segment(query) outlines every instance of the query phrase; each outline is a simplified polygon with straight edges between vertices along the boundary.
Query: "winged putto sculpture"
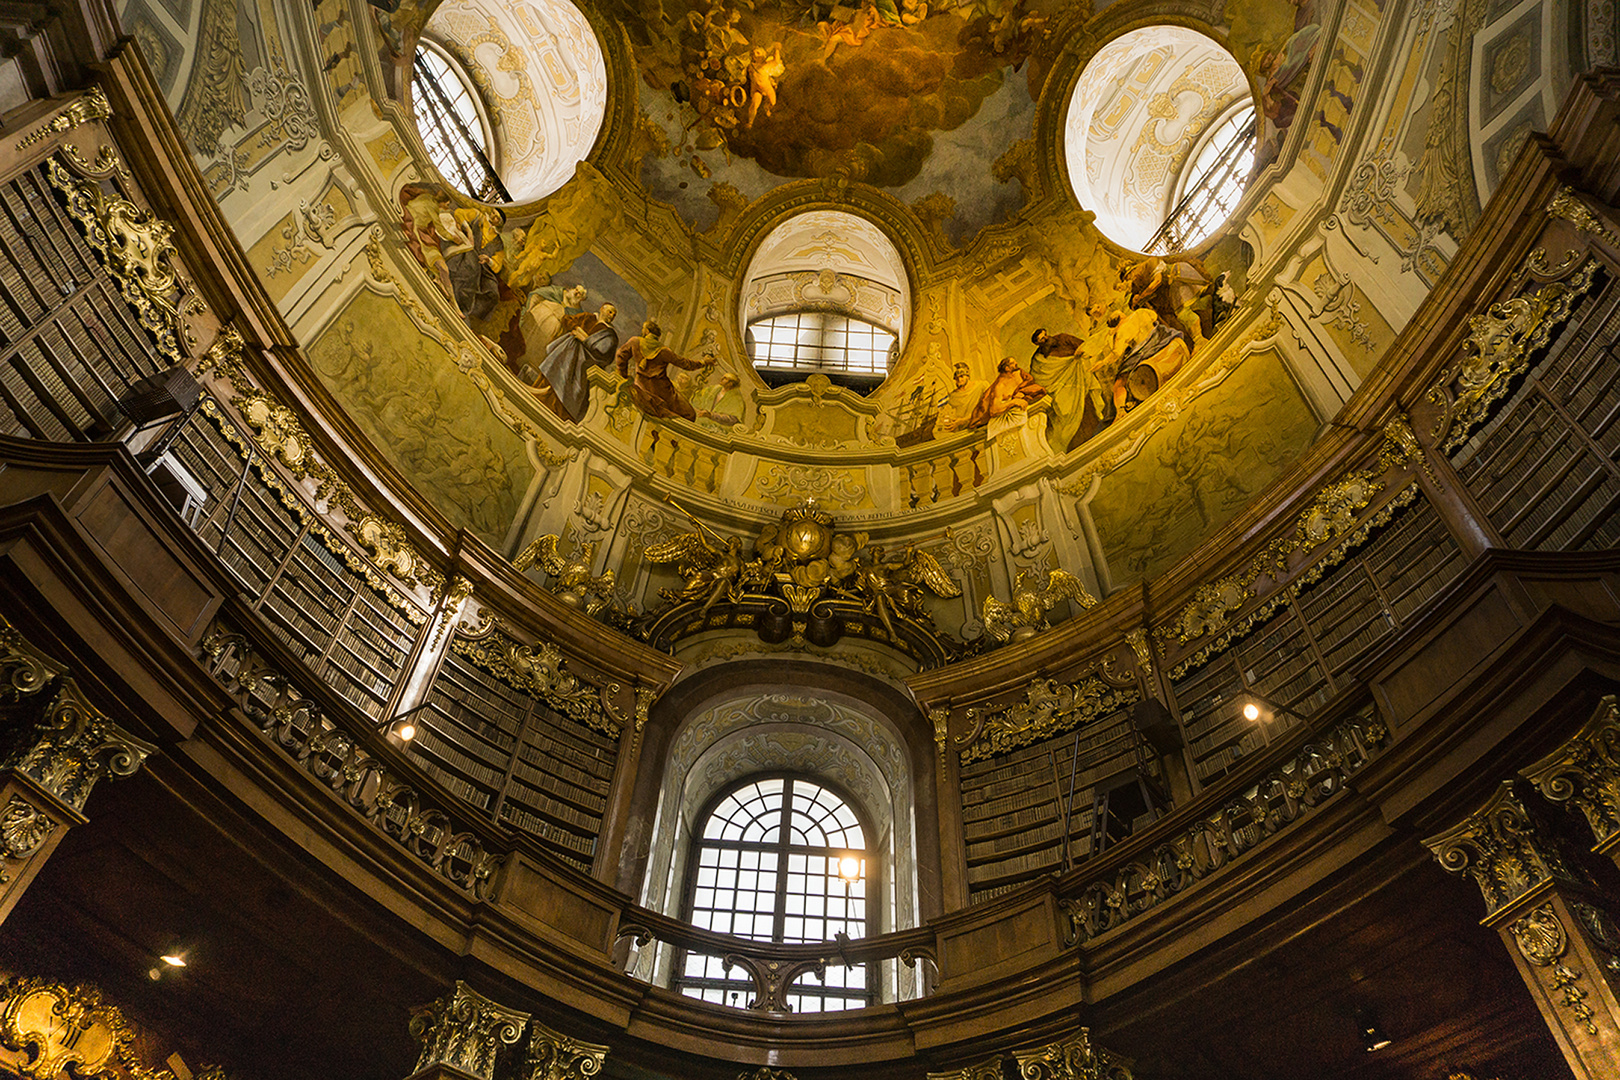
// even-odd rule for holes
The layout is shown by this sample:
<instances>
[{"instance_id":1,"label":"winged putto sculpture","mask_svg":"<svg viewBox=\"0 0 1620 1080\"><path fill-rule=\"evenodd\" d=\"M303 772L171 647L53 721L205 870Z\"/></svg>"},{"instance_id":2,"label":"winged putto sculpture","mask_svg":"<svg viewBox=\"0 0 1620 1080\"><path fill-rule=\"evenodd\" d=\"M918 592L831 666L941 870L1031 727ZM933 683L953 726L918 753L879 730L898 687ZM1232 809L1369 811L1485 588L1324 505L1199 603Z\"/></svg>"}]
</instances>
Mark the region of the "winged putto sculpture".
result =
<instances>
[{"instance_id":1,"label":"winged putto sculpture","mask_svg":"<svg viewBox=\"0 0 1620 1080\"><path fill-rule=\"evenodd\" d=\"M985 635L1000 644L1023 640L1051 627L1047 614L1062 600L1072 600L1084 608L1090 608L1098 603L1077 577L1060 569L1050 570L1044 587L1038 588L1031 570L1022 569L1017 573L1011 603L1003 602L988 594L984 599L981 612Z\"/></svg>"},{"instance_id":2,"label":"winged putto sculpture","mask_svg":"<svg viewBox=\"0 0 1620 1080\"><path fill-rule=\"evenodd\" d=\"M560 538L553 533L538 537L513 560L513 567L521 572L536 565L548 575L547 588L566 603L594 615L612 603L616 572L610 568L600 576L592 573L597 547L594 541L577 545L570 557L560 554Z\"/></svg>"},{"instance_id":3,"label":"winged putto sculpture","mask_svg":"<svg viewBox=\"0 0 1620 1080\"><path fill-rule=\"evenodd\" d=\"M701 615L705 615L723 597L736 604L750 586L762 586L771 579L760 560L744 560L740 541L737 537L723 538L699 524L700 531L686 533L645 549L644 558L653 563L674 563L685 584L679 591L663 590L663 597L671 602L702 601Z\"/></svg>"},{"instance_id":4,"label":"winged putto sculpture","mask_svg":"<svg viewBox=\"0 0 1620 1080\"><path fill-rule=\"evenodd\" d=\"M872 546L869 558L857 556L851 580L844 590L862 599L867 612L879 618L892 639L895 635L894 618L896 614L920 621L927 618L923 605L925 589L935 595L948 598L961 596L961 588L932 555L909 544L895 556L887 556L882 546Z\"/></svg>"}]
</instances>

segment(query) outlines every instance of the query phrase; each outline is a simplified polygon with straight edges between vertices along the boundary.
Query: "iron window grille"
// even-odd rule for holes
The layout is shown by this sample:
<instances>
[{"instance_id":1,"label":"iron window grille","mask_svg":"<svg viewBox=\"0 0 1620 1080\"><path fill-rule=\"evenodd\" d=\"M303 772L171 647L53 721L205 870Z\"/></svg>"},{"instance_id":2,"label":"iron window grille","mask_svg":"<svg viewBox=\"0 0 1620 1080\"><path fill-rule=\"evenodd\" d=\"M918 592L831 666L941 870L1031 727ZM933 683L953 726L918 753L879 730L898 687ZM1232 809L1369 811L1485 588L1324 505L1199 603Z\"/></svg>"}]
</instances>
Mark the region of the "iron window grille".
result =
<instances>
[{"instance_id":1,"label":"iron window grille","mask_svg":"<svg viewBox=\"0 0 1620 1080\"><path fill-rule=\"evenodd\" d=\"M1257 137L1254 108L1250 105L1229 117L1203 144L1194 156L1181 197L1144 249L1149 254L1170 254L1191 248L1207 238L1229 218L1243 196L1254 162Z\"/></svg>"}]
</instances>

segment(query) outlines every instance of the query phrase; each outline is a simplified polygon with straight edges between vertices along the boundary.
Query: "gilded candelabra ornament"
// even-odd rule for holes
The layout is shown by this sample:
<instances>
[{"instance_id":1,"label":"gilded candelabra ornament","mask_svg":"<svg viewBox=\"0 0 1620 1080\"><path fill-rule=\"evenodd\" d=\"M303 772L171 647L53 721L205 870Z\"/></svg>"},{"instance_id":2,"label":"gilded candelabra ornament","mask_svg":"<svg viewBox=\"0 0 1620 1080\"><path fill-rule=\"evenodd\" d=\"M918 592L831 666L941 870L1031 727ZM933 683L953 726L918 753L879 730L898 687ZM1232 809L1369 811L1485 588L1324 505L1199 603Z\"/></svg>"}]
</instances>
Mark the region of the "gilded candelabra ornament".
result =
<instances>
[{"instance_id":1,"label":"gilded candelabra ornament","mask_svg":"<svg viewBox=\"0 0 1620 1080\"><path fill-rule=\"evenodd\" d=\"M534 540L513 561L514 568L520 572L537 565L548 577L547 588L566 604L583 610L588 614L595 615L614 602L615 570L609 569L599 576L592 572L598 545L596 541L578 544L571 555L565 556L559 551L560 537L554 534L546 534Z\"/></svg>"},{"instance_id":2,"label":"gilded candelabra ornament","mask_svg":"<svg viewBox=\"0 0 1620 1080\"><path fill-rule=\"evenodd\" d=\"M1052 626L1046 615L1061 602L1070 600L1089 610L1099 602L1089 592L1079 578L1058 568L1050 571L1043 586L1037 586L1035 573L1027 569L1020 569L1016 577L1010 602L1003 602L990 595L985 596L981 609L984 633L1000 644L1025 640Z\"/></svg>"},{"instance_id":3,"label":"gilded candelabra ornament","mask_svg":"<svg viewBox=\"0 0 1620 1080\"><path fill-rule=\"evenodd\" d=\"M560 1034L532 1019L529 1023L530 1037L524 1080L586 1080L599 1074L609 1050L609 1046L589 1043Z\"/></svg>"},{"instance_id":4,"label":"gilded candelabra ornament","mask_svg":"<svg viewBox=\"0 0 1620 1080\"><path fill-rule=\"evenodd\" d=\"M516 1043L528 1019L526 1014L502 1006L470 989L464 982L457 981L452 991L434 1002L413 1011L409 1032L424 1045L416 1067L417 1072L440 1065L457 1069L480 1080L492 1080L497 1056L502 1046Z\"/></svg>"}]
</instances>

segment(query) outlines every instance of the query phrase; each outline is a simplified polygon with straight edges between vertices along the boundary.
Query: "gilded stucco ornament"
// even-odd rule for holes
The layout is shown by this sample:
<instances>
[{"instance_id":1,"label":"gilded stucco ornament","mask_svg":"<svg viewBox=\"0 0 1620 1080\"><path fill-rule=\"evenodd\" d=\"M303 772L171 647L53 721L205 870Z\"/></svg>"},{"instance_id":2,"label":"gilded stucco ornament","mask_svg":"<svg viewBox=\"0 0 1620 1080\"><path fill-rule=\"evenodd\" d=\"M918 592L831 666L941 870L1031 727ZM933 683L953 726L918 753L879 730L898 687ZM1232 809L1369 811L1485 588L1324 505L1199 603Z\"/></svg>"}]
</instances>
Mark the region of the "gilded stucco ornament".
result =
<instances>
[{"instance_id":1,"label":"gilded stucco ornament","mask_svg":"<svg viewBox=\"0 0 1620 1080\"><path fill-rule=\"evenodd\" d=\"M1447 452L1461 445L1487 416L1491 406L1504 395L1512 381L1527 368L1530 356L1547 342L1553 329L1567 320L1575 303L1591 289L1600 264L1592 259L1568 280L1547 284L1532 295L1514 297L1492 306L1484 315L1471 316L1464 357L1428 391L1427 399L1443 410L1431 437Z\"/></svg>"},{"instance_id":2,"label":"gilded stucco ornament","mask_svg":"<svg viewBox=\"0 0 1620 1080\"><path fill-rule=\"evenodd\" d=\"M516 1043L528 1019L526 1014L504 1007L477 993L458 979L452 991L436 1001L413 1010L409 1032L424 1045L415 1070L419 1072L436 1065L450 1066L481 1080L492 1080L497 1056L502 1046Z\"/></svg>"},{"instance_id":3,"label":"gilded stucco ornament","mask_svg":"<svg viewBox=\"0 0 1620 1080\"><path fill-rule=\"evenodd\" d=\"M1240 609L1253 594L1253 577L1233 576L1202 586L1169 630L1182 644L1198 637L1218 633L1226 627L1230 615Z\"/></svg>"},{"instance_id":4,"label":"gilded stucco ornament","mask_svg":"<svg viewBox=\"0 0 1620 1080\"><path fill-rule=\"evenodd\" d=\"M172 242L173 227L115 192L106 192L99 181L78 176L54 157L46 161L47 178L66 197L68 213L80 226L143 327L152 335L159 352L172 366L184 365L195 339L188 318L202 314L207 309L173 265L179 251Z\"/></svg>"},{"instance_id":5,"label":"gilded stucco ornament","mask_svg":"<svg viewBox=\"0 0 1620 1080\"><path fill-rule=\"evenodd\" d=\"M949 1071L930 1072L926 1073L926 1080L1003 1080L1002 1061L1000 1057L993 1057Z\"/></svg>"},{"instance_id":6,"label":"gilded stucco ornament","mask_svg":"<svg viewBox=\"0 0 1620 1080\"><path fill-rule=\"evenodd\" d=\"M1024 701L999 709L969 709L965 717L972 727L956 739L957 744L968 748L961 755L964 762L991 757L1068 730L1134 704L1141 697L1136 690L1109 686L1099 678L1088 677L1071 684L1061 684L1053 679L1037 679L1026 685Z\"/></svg>"},{"instance_id":7,"label":"gilded stucco ornament","mask_svg":"<svg viewBox=\"0 0 1620 1080\"><path fill-rule=\"evenodd\" d=\"M1606 228L1576 192L1570 186L1562 186L1545 207L1545 212L1550 216L1568 221L1582 232L1597 237L1612 246L1620 247L1620 238Z\"/></svg>"},{"instance_id":8,"label":"gilded stucco ornament","mask_svg":"<svg viewBox=\"0 0 1620 1080\"><path fill-rule=\"evenodd\" d=\"M1606 844L1620 832L1620 700L1611 695L1603 698L1594 714L1580 730L1559 748L1524 771L1524 775L1549 801L1580 812L1584 816L1597 844Z\"/></svg>"},{"instance_id":9,"label":"gilded stucco ornament","mask_svg":"<svg viewBox=\"0 0 1620 1080\"><path fill-rule=\"evenodd\" d=\"M1020 569L1016 577L1010 602L1003 602L990 595L985 596L981 611L985 634L998 643L1023 641L1052 626L1046 614L1064 600L1071 600L1088 610L1098 603L1077 577L1060 569L1051 570L1043 587L1037 587L1035 574L1027 569Z\"/></svg>"},{"instance_id":10,"label":"gilded stucco ornament","mask_svg":"<svg viewBox=\"0 0 1620 1080\"><path fill-rule=\"evenodd\" d=\"M532 1019L529 1023L530 1037L524 1080L586 1080L599 1074L609 1050L609 1046L589 1043L560 1034Z\"/></svg>"},{"instance_id":11,"label":"gilded stucco ornament","mask_svg":"<svg viewBox=\"0 0 1620 1080\"><path fill-rule=\"evenodd\" d=\"M477 640L454 639L451 648L520 691L531 694L564 715L615 738L620 735L620 728L607 715L603 700L604 687L599 687L566 670L566 659L554 643L546 642L525 646L497 631Z\"/></svg>"},{"instance_id":12,"label":"gilded stucco ornament","mask_svg":"<svg viewBox=\"0 0 1620 1080\"><path fill-rule=\"evenodd\" d=\"M112 114L110 103L99 86L93 86L85 93L71 102L52 119L23 138L16 145L17 150L23 150L52 136L70 131L84 124L109 118Z\"/></svg>"},{"instance_id":13,"label":"gilded stucco ornament","mask_svg":"<svg viewBox=\"0 0 1620 1080\"><path fill-rule=\"evenodd\" d=\"M1021 1080L1132 1080L1131 1062L1091 1043L1088 1028L1081 1028L1076 1035L1031 1051L1013 1052Z\"/></svg>"},{"instance_id":14,"label":"gilded stucco ornament","mask_svg":"<svg viewBox=\"0 0 1620 1080\"><path fill-rule=\"evenodd\" d=\"M1555 879L1570 880L1574 878L1551 836L1533 816L1533 811L1515 794L1513 781L1503 781L1489 801L1455 828L1423 840L1443 867L1452 873L1472 877L1486 901L1487 918L1537 888Z\"/></svg>"}]
</instances>

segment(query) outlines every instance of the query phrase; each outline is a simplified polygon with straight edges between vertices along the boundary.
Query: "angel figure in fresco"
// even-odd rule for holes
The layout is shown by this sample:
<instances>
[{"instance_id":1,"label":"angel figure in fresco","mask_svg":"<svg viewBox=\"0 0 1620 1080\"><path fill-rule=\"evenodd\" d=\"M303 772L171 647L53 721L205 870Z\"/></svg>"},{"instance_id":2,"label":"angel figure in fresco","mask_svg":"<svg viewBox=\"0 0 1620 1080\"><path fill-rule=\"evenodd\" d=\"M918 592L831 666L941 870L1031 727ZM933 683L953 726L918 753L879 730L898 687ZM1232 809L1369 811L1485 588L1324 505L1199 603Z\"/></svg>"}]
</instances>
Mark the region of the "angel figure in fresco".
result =
<instances>
[{"instance_id":1,"label":"angel figure in fresco","mask_svg":"<svg viewBox=\"0 0 1620 1080\"><path fill-rule=\"evenodd\" d=\"M748 113L743 127L751 128L762 105L767 119L772 113L776 104L776 94L778 82L785 72L785 64L782 58L782 42L773 42L769 50L757 46L753 49L752 58L747 71L749 90Z\"/></svg>"},{"instance_id":2,"label":"angel figure in fresco","mask_svg":"<svg viewBox=\"0 0 1620 1080\"><path fill-rule=\"evenodd\" d=\"M654 563L675 563L686 584L678 591L662 590L663 599L671 602L702 601L700 616L704 616L723 597L736 604L749 586L761 587L771 579L759 560L748 561L743 558L741 542L737 537L723 538L694 519L700 531L682 534L668 541L645 548L644 559Z\"/></svg>"},{"instance_id":3,"label":"angel figure in fresco","mask_svg":"<svg viewBox=\"0 0 1620 1080\"><path fill-rule=\"evenodd\" d=\"M882 546L872 546L868 558L858 558L851 582L844 590L862 600L866 611L878 617L893 641L897 639L893 620L896 615L915 620L924 618L923 596L925 589L937 596L949 598L961 596L961 588L944 569L935 557L910 543L896 556L888 559Z\"/></svg>"},{"instance_id":4,"label":"angel figure in fresco","mask_svg":"<svg viewBox=\"0 0 1620 1080\"><path fill-rule=\"evenodd\" d=\"M585 312L565 318L563 332L547 347L534 388L541 401L561 417L574 422L582 420L589 408L589 368L608 366L618 349L619 337L613 323L618 311L613 303L604 302L595 313Z\"/></svg>"},{"instance_id":5,"label":"angel figure in fresco","mask_svg":"<svg viewBox=\"0 0 1620 1080\"><path fill-rule=\"evenodd\" d=\"M1011 603L1003 602L990 595L985 596L982 606L984 634L999 643L1023 640L1051 626L1046 614L1063 600L1072 600L1084 608L1094 607L1098 602L1077 577L1060 569L1050 570L1045 587L1036 588L1034 575L1027 569L1020 569L1015 580Z\"/></svg>"},{"instance_id":6,"label":"angel figure in fresco","mask_svg":"<svg viewBox=\"0 0 1620 1080\"><path fill-rule=\"evenodd\" d=\"M661 326L655 321L649 320L643 323L641 336L633 337L618 349L616 359L619 376L632 380L631 397L637 408L650 419L677 417L692 421L696 419L696 410L676 389L668 371L671 366L694 371L705 367L703 361L682 357L661 343Z\"/></svg>"}]
</instances>

